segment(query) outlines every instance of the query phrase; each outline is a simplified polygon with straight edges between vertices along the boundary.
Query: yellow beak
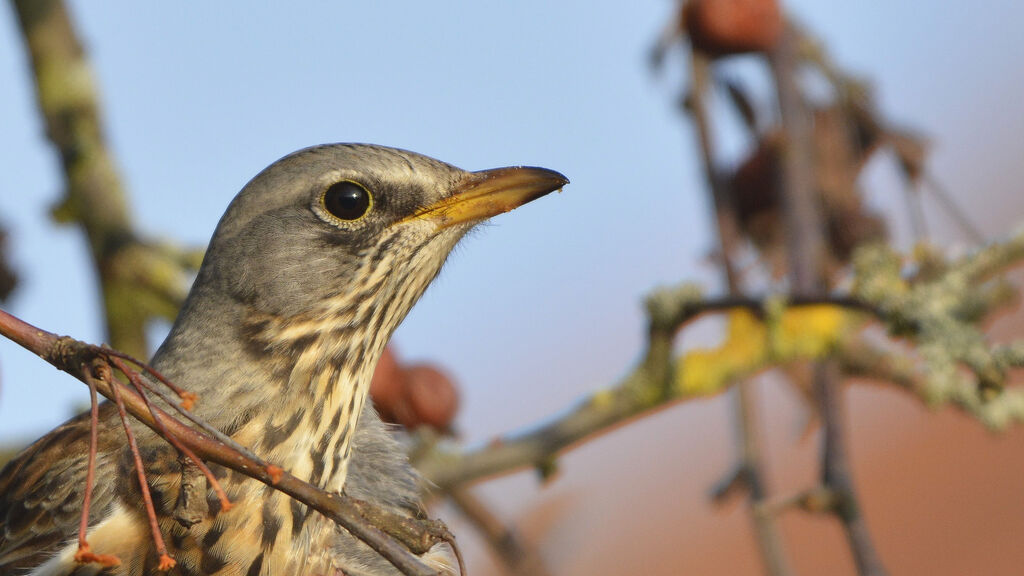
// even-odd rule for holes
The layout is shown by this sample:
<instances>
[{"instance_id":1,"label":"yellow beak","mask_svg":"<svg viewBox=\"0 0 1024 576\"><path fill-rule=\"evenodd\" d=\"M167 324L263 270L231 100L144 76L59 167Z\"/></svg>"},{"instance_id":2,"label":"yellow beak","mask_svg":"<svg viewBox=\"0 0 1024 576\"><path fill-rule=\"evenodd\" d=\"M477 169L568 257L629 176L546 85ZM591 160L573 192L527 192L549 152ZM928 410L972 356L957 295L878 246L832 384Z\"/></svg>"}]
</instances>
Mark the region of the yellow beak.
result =
<instances>
[{"instance_id":1,"label":"yellow beak","mask_svg":"<svg viewBox=\"0 0 1024 576\"><path fill-rule=\"evenodd\" d=\"M471 173L457 188L452 195L420 210L404 220L427 219L434 221L441 229L462 223L478 222L516 208L562 187L569 182L565 176L552 170L534 167L507 167Z\"/></svg>"}]
</instances>

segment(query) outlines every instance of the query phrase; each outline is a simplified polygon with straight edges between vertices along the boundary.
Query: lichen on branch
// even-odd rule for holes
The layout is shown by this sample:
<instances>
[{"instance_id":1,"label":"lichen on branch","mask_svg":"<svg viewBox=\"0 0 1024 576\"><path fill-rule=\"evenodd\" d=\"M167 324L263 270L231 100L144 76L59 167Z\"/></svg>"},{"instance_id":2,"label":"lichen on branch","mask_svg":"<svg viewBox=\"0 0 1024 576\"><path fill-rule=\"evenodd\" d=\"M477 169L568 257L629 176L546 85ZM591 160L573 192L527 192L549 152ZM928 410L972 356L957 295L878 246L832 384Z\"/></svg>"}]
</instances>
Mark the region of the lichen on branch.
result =
<instances>
[{"instance_id":1,"label":"lichen on branch","mask_svg":"<svg viewBox=\"0 0 1024 576\"><path fill-rule=\"evenodd\" d=\"M1005 345L991 344L979 324L1006 305L1018 291L1009 289L1002 272L1024 260L1024 227L1019 232L968 255L948 261L930 251L919 251L916 258L902 256L886 246L863 247L854 257L854 277L850 293L820 296L706 297L700 287L689 283L657 290L646 299L649 330L647 347L635 369L614 385L592 393L558 417L546 423L495 439L482 446L466 449L442 441L414 451L416 466L442 491L529 466L550 475L561 452L596 437L621 423L676 402L719 393L747 376L795 362L835 358L847 375L878 379L911 391L931 406L950 403L994 430L1024 421L1024 390L1006 386L1009 368L1024 367L1024 339ZM677 333L705 313L726 313L726 334L720 345L671 353ZM890 340L881 341L871 327L879 325L909 347Z\"/></svg>"}]
</instances>

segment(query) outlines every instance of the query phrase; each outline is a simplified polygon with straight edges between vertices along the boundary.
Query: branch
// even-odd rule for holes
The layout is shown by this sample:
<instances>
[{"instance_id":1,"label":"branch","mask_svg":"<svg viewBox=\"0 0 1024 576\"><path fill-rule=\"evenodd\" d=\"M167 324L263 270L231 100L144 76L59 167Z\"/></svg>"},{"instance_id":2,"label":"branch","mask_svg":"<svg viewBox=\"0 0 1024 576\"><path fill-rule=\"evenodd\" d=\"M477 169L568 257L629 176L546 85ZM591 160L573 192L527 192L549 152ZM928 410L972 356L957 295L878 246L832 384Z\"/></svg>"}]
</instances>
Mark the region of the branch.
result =
<instances>
[{"instance_id":1,"label":"branch","mask_svg":"<svg viewBox=\"0 0 1024 576\"><path fill-rule=\"evenodd\" d=\"M689 284L659 291L647 298L648 342L641 361L631 373L610 388L592 394L551 422L501 437L481 447L462 450L443 443L413 455L417 468L443 491L484 478L531 467L550 474L559 452L594 438L627 421L675 402L721 392L737 380L768 368L794 361L837 355L844 363L844 336L863 326L865 316L879 320L889 332L923 348L921 362L906 366L906 371L924 370L915 392L931 404L950 401L992 428L1003 428L1014 422L1024 422L1024 399L1019 391L1002 388L1008 369L1024 366L1024 341L1002 346L990 346L975 324L1008 300L1005 285L988 286L983 281L1024 259L1024 227L1007 241L993 244L921 277L903 277L901 258L885 246L861 249L854 258L855 278L853 294L760 298L742 296L704 299L699 288ZM724 343L717 351L691 351L674 360L670 352L675 332L704 314L730 311L731 333L744 340ZM970 369L969 374L957 369L962 365ZM746 316L734 313L738 309L748 311Z\"/></svg>"},{"instance_id":2,"label":"branch","mask_svg":"<svg viewBox=\"0 0 1024 576\"><path fill-rule=\"evenodd\" d=\"M706 101L711 75L711 63L708 56L693 47L690 51L693 85L689 94L690 111L697 129L698 141L706 179L713 202L721 252L720 262L730 296L737 296L741 294L740 279L734 261L741 245L735 200L731 188L717 168L714 158L714 145ZM753 508L767 496L768 490L757 426L757 415L755 391L749 381L739 381L736 390L736 420L739 433L740 461L722 486L717 502L735 487L746 486L749 490L750 503ZM789 576L792 570L783 551L781 537L772 518L753 514L755 534L767 572L773 576Z\"/></svg>"},{"instance_id":3,"label":"branch","mask_svg":"<svg viewBox=\"0 0 1024 576\"><path fill-rule=\"evenodd\" d=\"M926 384L918 389L928 404L935 405L952 402L966 409L991 427L1001 428L1018 419L1016 411L1000 413L990 409L989 404L1005 393L1004 384L1009 368L1019 367L1021 343L993 347L977 324L986 311L1008 302L1006 290L1001 281L990 282L993 276L1024 259L1024 227L1004 241L992 244L952 262L930 261L926 272L916 277L904 278L901 258L888 247L878 246L862 250L854 258L855 281L852 293L858 298L874 302L892 335L912 339L919 351ZM970 370L966 375L962 369L964 365Z\"/></svg>"},{"instance_id":4,"label":"branch","mask_svg":"<svg viewBox=\"0 0 1024 576\"><path fill-rule=\"evenodd\" d=\"M111 153L103 135L99 98L82 43L77 36L65 5L62 1L12 0L26 47L30 57L38 104L46 125L46 134L60 155L66 183L65 196L54 210L54 217L60 222L77 222L85 234L99 279L104 305L108 341L115 347L137 356L144 356L147 350L145 334L146 323L155 316L173 320L185 295L186 277L190 267L171 249L139 239L133 228L126 196Z\"/></svg>"},{"instance_id":5,"label":"branch","mask_svg":"<svg viewBox=\"0 0 1024 576\"><path fill-rule=\"evenodd\" d=\"M923 183L932 193L941 206L966 236L974 243L981 244L987 239L942 184L926 168L925 139L889 125L877 111L868 84L845 71L833 61L824 45L810 33L791 23L790 27L797 40L800 61L821 73L835 92L838 100L851 109L852 114L867 127L876 132L888 143L893 154L899 163L907 184L906 191L912 230L917 241L928 234L920 197L923 191L918 186Z\"/></svg>"},{"instance_id":6,"label":"branch","mask_svg":"<svg viewBox=\"0 0 1024 576\"><path fill-rule=\"evenodd\" d=\"M793 291L799 294L814 294L824 291L825 222L820 205L821 200L814 188L814 174L809 111L797 82L796 31L791 28L784 32L777 47L770 53L770 62L777 90L783 132L782 185L788 256L787 262ZM876 551L858 504L847 452L844 422L845 413L839 372L835 362L825 360L814 365L815 395L823 427L822 480L825 487L836 492L840 503L833 509L842 524L859 573L863 575L883 576L887 573Z\"/></svg>"},{"instance_id":7,"label":"branch","mask_svg":"<svg viewBox=\"0 0 1024 576\"><path fill-rule=\"evenodd\" d=\"M1024 391L1020 388L1006 388L997 394L989 395L980 392L976 381L963 375L952 388L942 379L935 378L929 371L921 369L922 359L893 347L883 347L862 338L851 338L841 343L835 355L844 373L849 376L889 383L903 389L917 397L933 408L943 404L936 403L934 399L941 394L946 401L993 430L1004 430L1012 424L1024 424ZM1016 356L1010 364L1015 367L1024 366L1024 346L1018 343L1005 348L1006 354Z\"/></svg>"},{"instance_id":8,"label":"branch","mask_svg":"<svg viewBox=\"0 0 1024 576\"><path fill-rule=\"evenodd\" d=\"M217 463L268 485L315 509L367 544L405 574L412 576L438 576L438 572L427 567L413 553L421 554L440 541L453 543L453 539L440 522L414 519L388 511L344 495L326 492L247 452L240 451L210 435L189 426L159 407L150 405L140 393L111 377L118 356L112 351L46 332L0 310L0 333L39 356L59 369L90 385L106 398L116 398L134 418L164 437L170 436L204 460ZM128 378L139 375L129 372Z\"/></svg>"},{"instance_id":9,"label":"branch","mask_svg":"<svg viewBox=\"0 0 1024 576\"><path fill-rule=\"evenodd\" d=\"M755 508L755 514L766 517L773 517L792 509L798 509L812 513L831 513L838 504L838 495L829 488L822 486L817 486L812 488L793 494L764 501Z\"/></svg>"},{"instance_id":10,"label":"branch","mask_svg":"<svg viewBox=\"0 0 1024 576\"><path fill-rule=\"evenodd\" d=\"M804 340L815 337L807 333L782 340L800 342L795 346L773 346L767 332L748 335L761 345L748 356L728 359L710 358L698 363L688 363L698 352L674 360L672 356L673 339L678 330L706 313L745 309L765 316L778 315L773 309L786 306L811 310L818 306L849 308L854 311L873 310L871 305L856 299L841 297L800 297L786 303L781 299L736 297L705 300L698 289L690 284L655 292L647 301L648 341L641 361L628 376L612 387L590 395L561 417L532 429L502 437L482 447L463 452L440 444L415 459L415 466L443 492L461 485L527 467L535 467L545 476L553 472L555 460L559 453L579 443L591 440L623 423L676 402L719 393L737 380L789 359L827 351L829 344L809 348ZM796 330L815 329L814 323L794 322Z\"/></svg>"},{"instance_id":11,"label":"branch","mask_svg":"<svg viewBox=\"0 0 1024 576\"><path fill-rule=\"evenodd\" d=\"M517 532L513 527L505 525L478 496L474 495L468 488L462 487L454 490L449 494L452 502L463 516L482 534L490 547L503 562L509 572L517 576L552 576L537 551L523 543Z\"/></svg>"},{"instance_id":12,"label":"branch","mask_svg":"<svg viewBox=\"0 0 1024 576\"><path fill-rule=\"evenodd\" d=\"M987 359L1003 369L992 377L1004 377L1010 367L1024 367L1024 340L1004 346L989 346L975 324L1011 300L1004 281L987 282L991 277L1024 260L1024 226L1014 236L949 263L932 261L928 270L910 278L903 275L902 258L884 246L863 248L854 256L855 280L852 294L761 297L731 296L706 300L698 287L687 285L657 291L647 299L648 342L640 363L617 384L588 396L550 422L506 435L477 448L463 449L444 443L413 446L412 460L421 473L444 493L486 478L532 467L545 476L554 472L557 455L627 422L676 402L718 393L733 383L762 370L792 362L834 356L851 375L865 375L866 369L886 366L877 358L863 356L858 360L849 354L851 335L864 328L866 319L874 318L896 336L924 346L951 346L950 352L927 354L918 363L900 358L899 369L877 377L909 389L930 402L948 400L987 425L998 429L1024 420L1024 391L1017 389L988 389L978 385L988 364L977 359L982 345ZM675 333L705 313L731 312L729 336L724 344L714 351L690 351L673 360L670 352ZM972 371L953 370L959 376L953 387L928 362L949 355ZM962 333L972 334L972 347L957 349L951 345L963 342ZM948 391L936 401L935 389ZM929 327L946 326L947 331Z\"/></svg>"}]
</instances>

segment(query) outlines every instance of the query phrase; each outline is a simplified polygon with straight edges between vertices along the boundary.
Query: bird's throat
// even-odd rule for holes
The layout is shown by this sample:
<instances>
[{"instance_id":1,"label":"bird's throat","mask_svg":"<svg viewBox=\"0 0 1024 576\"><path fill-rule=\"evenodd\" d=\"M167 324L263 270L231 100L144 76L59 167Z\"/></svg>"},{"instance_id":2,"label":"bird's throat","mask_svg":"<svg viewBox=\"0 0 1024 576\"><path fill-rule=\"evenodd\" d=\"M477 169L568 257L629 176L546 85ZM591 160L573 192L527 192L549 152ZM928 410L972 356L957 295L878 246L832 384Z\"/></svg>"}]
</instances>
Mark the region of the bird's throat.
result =
<instances>
[{"instance_id":1,"label":"bird's throat","mask_svg":"<svg viewBox=\"0 0 1024 576\"><path fill-rule=\"evenodd\" d=\"M185 374L203 374L208 377L193 381L200 396L199 414L262 457L297 476L326 489L340 490L344 483L353 449L352 442L365 403L375 366L392 332L424 291L443 263L446 250L422 250L396 268L388 264L382 255L368 257L358 276L364 280L358 285L347 286L325 296L318 305L294 316L271 312L253 302L219 294L204 294L207 300L220 297L224 302L218 309L231 313L211 314L205 309L185 309L168 340L175 355L167 355L165 364ZM456 232L439 238L446 246L458 240ZM219 362L224 356L244 356L231 364ZM225 367L219 371L208 370L210 366Z\"/></svg>"},{"instance_id":2,"label":"bird's throat","mask_svg":"<svg viewBox=\"0 0 1024 576\"><path fill-rule=\"evenodd\" d=\"M272 355L279 384L268 387L264 395L265 402L253 417L234 434L235 438L266 459L289 470L292 474L324 489L339 490L343 487L353 447L352 440L368 394L374 368L391 331L368 334L341 323L312 319L301 321L262 318L248 330L249 335L264 343L264 358Z\"/></svg>"}]
</instances>

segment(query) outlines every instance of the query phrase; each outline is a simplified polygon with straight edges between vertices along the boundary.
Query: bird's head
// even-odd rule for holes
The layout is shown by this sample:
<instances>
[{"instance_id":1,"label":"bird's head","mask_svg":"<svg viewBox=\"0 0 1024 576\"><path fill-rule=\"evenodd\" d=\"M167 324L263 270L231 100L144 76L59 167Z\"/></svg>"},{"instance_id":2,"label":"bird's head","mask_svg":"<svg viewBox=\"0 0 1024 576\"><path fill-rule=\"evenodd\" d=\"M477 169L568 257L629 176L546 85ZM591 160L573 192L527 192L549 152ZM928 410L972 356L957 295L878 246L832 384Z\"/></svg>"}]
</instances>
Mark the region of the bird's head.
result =
<instances>
[{"instance_id":1,"label":"bird's head","mask_svg":"<svg viewBox=\"0 0 1024 576\"><path fill-rule=\"evenodd\" d=\"M199 412L243 442L292 464L312 481L337 488L345 477L351 436L368 391L373 369L389 337L441 268L452 247L476 224L562 187L568 181L559 173L539 168L517 167L471 172L410 152L377 146L340 144L311 148L290 155L266 168L241 190L220 221L190 295L168 339L154 358L156 367L201 394Z\"/></svg>"},{"instance_id":2,"label":"bird's head","mask_svg":"<svg viewBox=\"0 0 1024 576\"><path fill-rule=\"evenodd\" d=\"M512 209L562 187L568 180L557 172L539 168L514 167L472 172L408 151L369 145L340 144L315 147L294 153L271 165L249 182L236 197L218 225L197 282L243 303L256 319L273 323L274 338L264 338L268 347L279 347L332 330L339 336L358 329L387 338L441 268L450 250L469 229L490 217Z\"/></svg>"},{"instance_id":3,"label":"bird's head","mask_svg":"<svg viewBox=\"0 0 1024 576\"><path fill-rule=\"evenodd\" d=\"M261 172L238 194L218 225L204 267L204 274L220 284L220 288L262 313L283 317L323 314L352 306L385 306L384 298L410 299L394 312L401 317L438 272L451 249L468 230L487 218L512 209L563 186L567 181L561 174L541 168L518 167L469 172L419 154L380 146L339 144L311 148L289 155Z\"/></svg>"}]
</instances>

